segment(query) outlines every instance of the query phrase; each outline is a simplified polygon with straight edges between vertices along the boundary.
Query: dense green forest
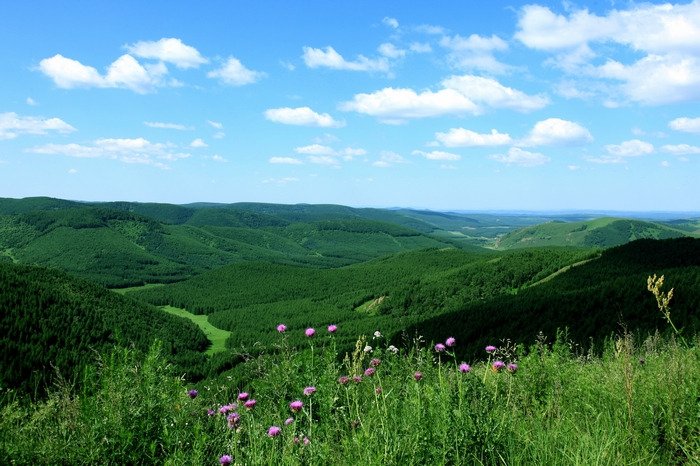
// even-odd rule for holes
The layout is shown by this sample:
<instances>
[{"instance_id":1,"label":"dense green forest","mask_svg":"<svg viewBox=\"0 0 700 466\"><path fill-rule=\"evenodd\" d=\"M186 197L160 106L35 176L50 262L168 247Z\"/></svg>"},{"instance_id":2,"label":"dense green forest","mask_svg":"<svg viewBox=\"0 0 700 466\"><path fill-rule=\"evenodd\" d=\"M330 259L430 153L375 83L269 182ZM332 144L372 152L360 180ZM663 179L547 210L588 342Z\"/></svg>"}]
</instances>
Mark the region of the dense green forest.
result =
<instances>
[{"instance_id":1,"label":"dense green forest","mask_svg":"<svg viewBox=\"0 0 700 466\"><path fill-rule=\"evenodd\" d=\"M118 342L125 346L133 346L143 351L147 350L156 338L163 342L163 353L168 360L186 369L205 363L202 353L210 343L199 328L189 320L167 314L152 306L117 294L95 284L75 278L61 271L22 265L0 263L0 389L17 388L26 393L40 393L49 385L56 369L68 380L79 377L84 366L94 361L95 351L105 352Z\"/></svg>"},{"instance_id":2,"label":"dense green forest","mask_svg":"<svg viewBox=\"0 0 700 466\"><path fill-rule=\"evenodd\" d=\"M406 329L408 334L419 333L429 340L442 338L447 328L462 343L457 351L462 358L472 358L483 353L483 347L506 338L515 343L531 343L539 332L551 336L556 335L558 330L568 329L568 337L575 344L587 347L592 343L600 350L603 346L604 339L623 330L622 324L642 338L660 328L666 328L654 298L647 289L647 278L652 275L665 275L666 291L675 288L671 304L673 321L689 335L695 335L700 329L700 240L689 238L662 240L640 240L603 251L600 258L574 268L540 285L521 290L515 295L499 295L490 300L463 302L456 311L425 320Z\"/></svg>"}]
</instances>

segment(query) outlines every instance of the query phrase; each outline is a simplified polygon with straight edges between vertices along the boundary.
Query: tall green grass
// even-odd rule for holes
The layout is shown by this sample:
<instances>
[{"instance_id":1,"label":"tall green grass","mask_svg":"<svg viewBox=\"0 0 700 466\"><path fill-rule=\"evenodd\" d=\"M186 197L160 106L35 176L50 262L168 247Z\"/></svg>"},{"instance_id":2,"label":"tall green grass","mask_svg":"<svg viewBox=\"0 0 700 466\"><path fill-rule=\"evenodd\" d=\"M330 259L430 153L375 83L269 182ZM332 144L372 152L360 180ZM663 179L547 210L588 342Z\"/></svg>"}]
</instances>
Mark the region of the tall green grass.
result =
<instances>
[{"instance_id":1,"label":"tall green grass","mask_svg":"<svg viewBox=\"0 0 700 466\"><path fill-rule=\"evenodd\" d=\"M27 404L5 392L0 413L0 464L217 464L224 455L230 456L233 464L339 464L615 465L700 464L700 341L696 339L687 347L654 334L641 342L626 332L608 342L601 354L569 343L563 331L551 345L541 334L530 348L494 342L497 349L466 370L447 347L443 353L417 336L406 339L401 348L387 347L383 336L359 337L354 353L339 356L335 350L335 335L319 329L302 349L288 346L286 333L280 334L275 350L245 362L250 381L244 387L225 382L199 385L197 397L188 396L189 387L167 367L156 342L147 355L122 347L98 358L94 368L85 371L81 392L76 392L67 381L59 381L46 401ZM517 371L494 370L494 361L517 365ZM244 391L257 403L248 410L238 397ZM304 407L294 413L289 404L298 400ZM272 426L280 428L278 436L269 435ZM307 387L315 387L315 393L304 396Z\"/></svg>"}]
</instances>

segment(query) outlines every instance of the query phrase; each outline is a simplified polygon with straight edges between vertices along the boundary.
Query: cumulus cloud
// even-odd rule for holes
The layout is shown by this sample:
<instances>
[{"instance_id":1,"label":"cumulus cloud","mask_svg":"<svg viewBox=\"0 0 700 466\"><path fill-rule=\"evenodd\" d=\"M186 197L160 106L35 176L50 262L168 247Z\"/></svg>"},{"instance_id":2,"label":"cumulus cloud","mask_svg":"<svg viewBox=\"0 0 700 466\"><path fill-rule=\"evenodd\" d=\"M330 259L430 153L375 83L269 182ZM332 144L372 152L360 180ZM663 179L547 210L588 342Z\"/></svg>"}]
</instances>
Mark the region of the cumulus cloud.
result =
<instances>
[{"instance_id":1,"label":"cumulus cloud","mask_svg":"<svg viewBox=\"0 0 700 466\"><path fill-rule=\"evenodd\" d=\"M627 157L635 157L647 155L654 152L654 146L649 143L635 139L636 140L625 141L618 145L607 145L603 147L610 155L594 158L596 157L589 157L585 158L590 162L606 164L611 163L625 163Z\"/></svg>"},{"instance_id":2,"label":"cumulus cloud","mask_svg":"<svg viewBox=\"0 0 700 466\"><path fill-rule=\"evenodd\" d=\"M439 35L444 34L447 32L444 28L440 26L423 24L415 27L414 30L421 33L433 35Z\"/></svg>"},{"instance_id":3,"label":"cumulus cloud","mask_svg":"<svg viewBox=\"0 0 700 466\"><path fill-rule=\"evenodd\" d=\"M398 88L386 88L371 94L356 94L353 100L341 103L338 108L343 111L353 111L378 117L383 123L398 124L404 123L409 119L441 116L449 114L464 115L468 114L477 115L483 113L486 108L503 108L525 113L542 108L549 103L549 98L542 96L530 96L522 92L502 85L494 79L470 75L453 76L441 82L443 89L436 91L428 90L418 93L412 89Z\"/></svg>"},{"instance_id":4,"label":"cumulus cloud","mask_svg":"<svg viewBox=\"0 0 700 466\"><path fill-rule=\"evenodd\" d=\"M501 74L507 72L511 67L496 60L493 54L496 51L504 51L508 49L508 43L493 34L490 38L473 34L467 38L457 35L453 37L444 36L439 44L451 51L447 57L448 62L453 66L465 69L476 69L495 74Z\"/></svg>"},{"instance_id":5,"label":"cumulus cloud","mask_svg":"<svg viewBox=\"0 0 700 466\"><path fill-rule=\"evenodd\" d=\"M339 166L338 160L334 157L326 155L312 155L307 157L310 162L317 164L328 165Z\"/></svg>"},{"instance_id":6,"label":"cumulus cloud","mask_svg":"<svg viewBox=\"0 0 700 466\"><path fill-rule=\"evenodd\" d=\"M395 29L399 27L399 25L398 21L394 18L388 17L389 16L382 18L382 23L389 27L390 27Z\"/></svg>"},{"instance_id":7,"label":"cumulus cloud","mask_svg":"<svg viewBox=\"0 0 700 466\"><path fill-rule=\"evenodd\" d=\"M134 44L125 46L130 53L141 58L155 59L173 64L180 69L197 68L202 64L209 63L209 60L201 56L199 52L193 47L183 44L180 39L170 38L163 38L158 41L141 41Z\"/></svg>"},{"instance_id":8,"label":"cumulus cloud","mask_svg":"<svg viewBox=\"0 0 700 466\"><path fill-rule=\"evenodd\" d=\"M460 155L454 154L448 152L438 151L433 151L429 153L423 151L415 150L412 153L412 155L420 155L430 160L450 160L454 161L462 159Z\"/></svg>"},{"instance_id":9,"label":"cumulus cloud","mask_svg":"<svg viewBox=\"0 0 700 466\"><path fill-rule=\"evenodd\" d=\"M223 129L223 124L218 122L215 122L210 120L206 120L207 123L213 127L217 129Z\"/></svg>"},{"instance_id":10,"label":"cumulus cloud","mask_svg":"<svg viewBox=\"0 0 700 466\"><path fill-rule=\"evenodd\" d=\"M378 46L378 51L383 55L390 58L400 58L406 56L406 50L399 49L391 43L385 43Z\"/></svg>"},{"instance_id":11,"label":"cumulus cloud","mask_svg":"<svg viewBox=\"0 0 700 466\"><path fill-rule=\"evenodd\" d=\"M661 151L673 154L674 155L679 155L700 154L700 147L693 146L686 144L680 144L678 145L665 145L660 148Z\"/></svg>"},{"instance_id":12,"label":"cumulus cloud","mask_svg":"<svg viewBox=\"0 0 700 466\"><path fill-rule=\"evenodd\" d=\"M325 67L342 70L362 71L375 72L373 71L385 72L389 72L389 63L387 58L383 57L375 59L371 59L359 54L355 61L347 61L329 45L325 50L308 47L303 47L304 52L302 57L306 65L311 68Z\"/></svg>"},{"instance_id":13,"label":"cumulus cloud","mask_svg":"<svg viewBox=\"0 0 700 466\"><path fill-rule=\"evenodd\" d=\"M513 141L508 134L503 134L494 129L492 129L490 134L481 134L462 128L451 128L448 133L443 133L439 132L434 135L442 144L448 147L476 147L506 145Z\"/></svg>"},{"instance_id":14,"label":"cumulus cloud","mask_svg":"<svg viewBox=\"0 0 700 466\"><path fill-rule=\"evenodd\" d=\"M168 129L183 130L193 130L193 127L189 127L179 124L168 123L156 122L144 122L144 125L154 128Z\"/></svg>"},{"instance_id":15,"label":"cumulus cloud","mask_svg":"<svg viewBox=\"0 0 700 466\"><path fill-rule=\"evenodd\" d=\"M290 157L272 157L269 159L269 163L276 164L302 164L304 163L300 160Z\"/></svg>"},{"instance_id":16,"label":"cumulus cloud","mask_svg":"<svg viewBox=\"0 0 700 466\"><path fill-rule=\"evenodd\" d=\"M190 147L198 148L207 147L209 146L200 138L197 138L190 143Z\"/></svg>"},{"instance_id":17,"label":"cumulus cloud","mask_svg":"<svg viewBox=\"0 0 700 466\"><path fill-rule=\"evenodd\" d=\"M347 148L339 150L336 150L331 147L318 144L312 144L312 145L294 148L294 151L300 154L306 154L308 155L307 159L312 163L339 166L341 159L345 161L352 161L355 156L363 156L367 154L366 150L359 148Z\"/></svg>"},{"instance_id":18,"label":"cumulus cloud","mask_svg":"<svg viewBox=\"0 0 700 466\"><path fill-rule=\"evenodd\" d=\"M411 161L406 159L400 155L392 151L384 150L380 152L380 160L376 161L371 165L383 168L387 168L392 166L392 164L407 164L412 163Z\"/></svg>"},{"instance_id":19,"label":"cumulus cloud","mask_svg":"<svg viewBox=\"0 0 700 466\"><path fill-rule=\"evenodd\" d=\"M432 52L432 48L429 43L425 43L413 42L409 47L410 50L417 53L427 53Z\"/></svg>"},{"instance_id":20,"label":"cumulus cloud","mask_svg":"<svg viewBox=\"0 0 700 466\"><path fill-rule=\"evenodd\" d=\"M318 114L308 107L291 108L285 107L286 108L269 109L264 112L265 118L271 121L292 125L323 127L340 127L345 126L345 122L334 120L328 113Z\"/></svg>"},{"instance_id":21,"label":"cumulus cloud","mask_svg":"<svg viewBox=\"0 0 700 466\"><path fill-rule=\"evenodd\" d=\"M156 87L165 85L163 78L167 73L167 69L163 63L140 65L137 60L130 55L126 54L120 57L108 67L106 75L101 75L95 68L84 65L78 61L67 58L59 54L53 57L41 60L39 64L39 70L53 80L57 87L66 89L95 87L100 88L125 88L143 94L155 91Z\"/></svg>"},{"instance_id":22,"label":"cumulus cloud","mask_svg":"<svg viewBox=\"0 0 700 466\"><path fill-rule=\"evenodd\" d=\"M73 143L67 144L48 144L25 150L28 152L42 154L57 154L80 158L104 158L117 160L127 163L137 163L151 165L168 170L170 167L156 159L172 161L190 157L190 154L174 151L175 145L170 143L153 143L143 138L130 139L112 138L103 138L95 141L90 145L82 145Z\"/></svg>"},{"instance_id":23,"label":"cumulus cloud","mask_svg":"<svg viewBox=\"0 0 700 466\"><path fill-rule=\"evenodd\" d=\"M221 156L217 154L218 155L210 156L202 156L202 158L214 160L214 161L224 163L228 162L228 160Z\"/></svg>"},{"instance_id":24,"label":"cumulus cloud","mask_svg":"<svg viewBox=\"0 0 700 466\"><path fill-rule=\"evenodd\" d=\"M683 117L672 120L668 125L672 129L679 131L700 134L700 118L687 118Z\"/></svg>"},{"instance_id":25,"label":"cumulus cloud","mask_svg":"<svg viewBox=\"0 0 700 466\"><path fill-rule=\"evenodd\" d=\"M220 68L207 73L207 77L218 79L221 83L234 86L240 86L254 83L262 78L267 76L267 74L263 72L253 71L248 69L237 59L231 56L222 64Z\"/></svg>"},{"instance_id":26,"label":"cumulus cloud","mask_svg":"<svg viewBox=\"0 0 700 466\"><path fill-rule=\"evenodd\" d=\"M12 139L21 134L47 135L50 132L69 133L77 130L59 118L51 118L47 119L39 117L22 117L13 112L9 112L0 114L0 140L5 139Z\"/></svg>"},{"instance_id":27,"label":"cumulus cloud","mask_svg":"<svg viewBox=\"0 0 700 466\"><path fill-rule=\"evenodd\" d=\"M594 140L588 129L576 123L556 118L551 118L537 123L526 137L519 141L517 145L526 147L545 146L575 146L587 144Z\"/></svg>"},{"instance_id":28,"label":"cumulus cloud","mask_svg":"<svg viewBox=\"0 0 700 466\"><path fill-rule=\"evenodd\" d=\"M551 160L549 157L547 157L540 153L529 152L516 147L511 147L506 155L496 154L489 156L489 158L508 165L512 164L523 167L533 167L545 164Z\"/></svg>"},{"instance_id":29,"label":"cumulus cloud","mask_svg":"<svg viewBox=\"0 0 700 466\"><path fill-rule=\"evenodd\" d=\"M329 146L325 146L318 144L314 144L308 146L298 147L293 150L298 153L304 154L323 155L335 155L335 150Z\"/></svg>"}]
</instances>

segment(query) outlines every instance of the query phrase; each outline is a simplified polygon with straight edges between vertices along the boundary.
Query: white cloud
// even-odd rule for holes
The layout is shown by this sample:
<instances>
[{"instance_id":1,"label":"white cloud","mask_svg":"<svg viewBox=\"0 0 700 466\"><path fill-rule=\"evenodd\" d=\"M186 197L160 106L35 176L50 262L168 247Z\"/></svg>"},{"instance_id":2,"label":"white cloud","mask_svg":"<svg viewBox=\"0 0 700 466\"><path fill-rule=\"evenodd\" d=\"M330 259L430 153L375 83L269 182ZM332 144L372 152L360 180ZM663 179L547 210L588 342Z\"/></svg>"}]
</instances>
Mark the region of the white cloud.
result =
<instances>
[{"instance_id":1,"label":"white cloud","mask_svg":"<svg viewBox=\"0 0 700 466\"><path fill-rule=\"evenodd\" d=\"M436 35L444 34L447 32L443 27L432 25L423 24L415 27L415 31L418 32L427 34Z\"/></svg>"},{"instance_id":2,"label":"white cloud","mask_svg":"<svg viewBox=\"0 0 700 466\"><path fill-rule=\"evenodd\" d=\"M240 86L254 83L262 78L267 76L267 74L263 72L253 71L248 69L237 59L231 56L230 56L224 64L219 68L207 73L207 77L212 78L218 78L221 83L236 86Z\"/></svg>"},{"instance_id":3,"label":"white cloud","mask_svg":"<svg viewBox=\"0 0 700 466\"><path fill-rule=\"evenodd\" d=\"M312 155L307 157L310 162L317 164L330 165L339 166L338 160L332 156L324 155Z\"/></svg>"},{"instance_id":4,"label":"white cloud","mask_svg":"<svg viewBox=\"0 0 700 466\"><path fill-rule=\"evenodd\" d=\"M576 123L556 118L551 118L537 123L526 137L519 141L518 145L527 147L544 146L575 146L587 144L594 140L588 129Z\"/></svg>"},{"instance_id":5,"label":"white cloud","mask_svg":"<svg viewBox=\"0 0 700 466\"><path fill-rule=\"evenodd\" d=\"M0 113L0 140L5 139L12 139L21 134L30 134L45 135L52 131L63 133L67 133L76 131L76 129L59 118L52 118L46 119L39 117L21 117L14 112Z\"/></svg>"},{"instance_id":6,"label":"white cloud","mask_svg":"<svg viewBox=\"0 0 700 466\"><path fill-rule=\"evenodd\" d=\"M494 35L489 38L480 36L476 34L472 34L469 38L464 38L458 35L451 37L446 36L441 39L440 45L451 50L447 57L448 62L455 67L466 69L478 69L489 73L500 74L507 72L511 67L496 60L493 55L494 51L504 51L508 49L508 45L505 41Z\"/></svg>"},{"instance_id":7,"label":"white cloud","mask_svg":"<svg viewBox=\"0 0 700 466\"><path fill-rule=\"evenodd\" d=\"M38 104L35 100L30 97L27 97L26 102L29 105L33 106L37 106Z\"/></svg>"},{"instance_id":8,"label":"white cloud","mask_svg":"<svg viewBox=\"0 0 700 466\"><path fill-rule=\"evenodd\" d=\"M288 62L285 62L280 60L279 62L281 66L282 66L290 71L292 71L296 68L295 67L292 63Z\"/></svg>"},{"instance_id":9,"label":"white cloud","mask_svg":"<svg viewBox=\"0 0 700 466\"><path fill-rule=\"evenodd\" d=\"M495 129L491 129L491 134L481 134L462 128L451 128L448 133L443 133L439 132L434 135L442 144L448 147L476 147L506 145L512 142L511 137L507 134L498 133Z\"/></svg>"},{"instance_id":10,"label":"white cloud","mask_svg":"<svg viewBox=\"0 0 700 466\"><path fill-rule=\"evenodd\" d=\"M314 142L319 144L337 142L341 140L337 137L333 135L326 133L325 132L323 136L314 138L313 141Z\"/></svg>"},{"instance_id":11,"label":"white cloud","mask_svg":"<svg viewBox=\"0 0 700 466\"><path fill-rule=\"evenodd\" d=\"M296 182L300 180L297 178L290 177L286 177L281 179L269 178L262 181L264 183L275 183L279 186L283 186L289 182Z\"/></svg>"},{"instance_id":12,"label":"white cloud","mask_svg":"<svg viewBox=\"0 0 700 466\"><path fill-rule=\"evenodd\" d=\"M218 122L215 122L210 120L206 120L207 123L213 127L217 129L221 129L223 128L223 124Z\"/></svg>"},{"instance_id":13,"label":"white cloud","mask_svg":"<svg viewBox=\"0 0 700 466\"><path fill-rule=\"evenodd\" d=\"M398 58L406 56L406 50L396 48L393 44L389 43L383 43L378 47L378 51L383 55L390 58Z\"/></svg>"},{"instance_id":14,"label":"white cloud","mask_svg":"<svg viewBox=\"0 0 700 466\"><path fill-rule=\"evenodd\" d=\"M684 118L678 118L669 122L668 126L672 129L679 131L700 134L700 118Z\"/></svg>"},{"instance_id":15,"label":"white cloud","mask_svg":"<svg viewBox=\"0 0 700 466\"><path fill-rule=\"evenodd\" d=\"M302 56L306 65L311 68L324 67L335 69L358 71L371 71L389 72L389 63L386 57L374 59L369 59L360 54L354 62L347 61L331 47L329 45L325 50L308 47L303 47L304 52Z\"/></svg>"},{"instance_id":16,"label":"white cloud","mask_svg":"<svg viewBox=\"0 0 700 466\"><path fill-rule=\"evenodd\" d=\"M294 149L295 152L304 154L323 155L334 155L335 153L334 149L330 147L317 144L314 144L309 146L298 147Z\"/></svg>"},{"instance_id":17,"label":"white cloud","mask_svg":"<svg viewBox=\"0 0 700 466\"><path fill-rule=\"evenodd\" d=\"M69 172L69 174L75 174L79 172L75 169L70 169Z\"/></svg>"},{"instance_id":18,"label":"white cloud","mask_svg":"<svg viewBox=\"0 0 700 466\"><path fill-rule=\"evenodd\" d=\"M430 160L450 160L454 161L462 159L460 155L450 153L441 151L434 151L429 153L423 152L425 151L414 150L411 155L420 155Z\"/></svg>"},{"instance_id":19,"label":"white cloud","mask_svg":"<svg viewBox=\"0 0 700 466\"><path fill-rule=\"evenodd\" d=\"M208 63L209 60L201 56L199 52L193 47L183 44L180 39L170 38L163 38L158 41L142 41L124 47L132 54L142 58L155 59L171 63L182 69L192 68L197 68L202 64Z\"/></svg>"},{"instance_id":20,"label":"white cloud","mask_svg":"<svg viewBox=\"0 0 700 466\"><path fill-rule=\"evenodd\" d=\"M471 75L466 75L462 76L453 76L441 82L445 88L457 90L466 97L476 102L492 108L504 108L523 113L528 113L532 111L541 109L550 103L549 99L545 96L531 96L512 88L504 86L494 79Z\"/></svg>"},{"instance_id":21,"label":"white cloud","mask_svg":"<svg viewBox=\"0 0 700 466\"><path fill-rule=\"evenodd\" d=\"M387 168L392 166L391 164L397 163L408 164L412 163L411 161L406 159L400 155L392 151L384 150L380 152L380 160L373 163L372 165L378 167Z\"/></svg>"},{"instance_id":22,"label":"white cloud","mask_svg":"<svg viewBox=\"0 0 700 466\"><path fill-rule=\"evenodd\" d=\"M371 165L382 168L386 168L391 167L391 164L387 163L389 162L381 161L377 161L373 163Z\"/></svg>"},{"instance_id":23,"label":"white cloud","mask_svg":"<svg viewBox=\"0 0 700 466\"><path fill-rule=\"evenodd\" d=\"M197 138L190 143L190 147L200 148L203 147L208 147L208 146L201 138Z\"/></svg>"},{"instance_id":24,"label":"white cloud","mask_svg":"<svg viewBox=\"0 0 700 466\"><path fill-rule=\"evenodd\" d=\"M389 17L385 17L382 19L382 23L389 27L393 28L395 29L399 27L399 25L398 21L394 18Z\"/></svg>"},{"instance_id":25,"label":"white cloud","mask_svg":"<svg viewBox=\"0 0 700 466\"><path fill-rule=\"evenodd\" d=\"M340 157L346 161L351 161L356 156L362 156L367 154L367 150L361 149L347 148L337 151L331 147L318 144L313 144L313 145L294 148L294 151L301 154L308 154L314 156L324 156L312 160L312 156L308 158L315 163L325 163L330 164L330 158L334 164L338 163L337 159L333 157Z\"/></svg>"},{"instance_id":26,"label":"white cloud","mask_svg":"<svg viewBox=\"0 0 700 466\"><path fill-rule=\"evenodd\" d=\"M424 43L414 42L410 45L409 49L414 52L419 53L427 53L432 52L432 48L429 43Z\"/></svg>"},{"instance_id":27,"label":"white cloud","mask_svg":"<svg viewBox=\"0 0 700 466\"><path fill-rule=\"evenodd\" d=\"M650 154L654 152L654 148L652 144L635 139L636 140L625 141L618 145L607 145L603 147L610 155L598 157L586 157L586 160L590 162L603 164L616 163L625 163L627 157L636 157Z\"/></svg>"},{"instance_id":28,"label":"white cloud","mask_svg":"<svg viewBox=\"0 0 700 466\"><path fill-rule=\"evenodd\" d=\"M228 161L228 160L221 156L217 154L218 155L210 156L202 156L202 158L209 159L219 162L223 163L227 163Z\"/></svg>"},{"instance_id":29,"label":"white cloud","mask_svg":"<svg viewBox=\"0 0 700 466\"><path fill-rule=\"evenodd\" d=\"M700 147L692 146L685 144L680 144L678 145L665 145L660 148L661 151L670 153L674 155L679 155L700 154Z\"/></svg>"},{"instance_id":30,"label":"white cloud","mask_svg":"<svg viewBox=\"0 0 700 466\"><path fill-rule=\"evenodd\" d=\"M217 139L221 139L221 138L225 137L225 133L223 132L218 132L213 135L213 138Z\"/></svg>"},{"instance_id":31,"label":"white cloud","mask_svg":"<svg viewBox=\"0 0 700 466\"><path fill-rule=\"evenodd\" d=\"M158 122L144 122L144 125L153 128L184 130L193 130L193 127L187 127L183 125L179 124L166 123Z\"/></svg>"},{"instance_id":32,"label":"white cloud","mask_svg":"<svg viewBox=\"0 0 700 466\"><path fill-rule=\"evenodd\" d=\"M151 165L168 170L170 167L156 160L160 159L174 161L189 157L189 153L180 153L173 150L176 145L169 143L153 143L142 138L131 139L109 138L97 139L92 145L66 144L48 144L30 149L25 151L40 154L57 154L80 158L104 158L117 160L127 163L138 163Z\"/></svg>"},{"instance_id":33,"label":"white cloud","mask_svg":"<svg viewBox=\"0 0 700 466\"><path fill-rule=\"evenodd\" d=\"M340 127L345 126L345 122L335 120L327 113L319 114L315 112L308 107L291 108L285 107L286 108L269 109L264 112L265 118L271 121L292 125L324 127Z\"/></svg>"},{"instance_id":34,"label":"white cloud","mask_svg":"<svg viewBox=\"0 0 700 466\"><path fill-rule=\"evenodd\" d=\"M302 164L304 163L300 160L290 157L272 157L269 159L269 163L276 164Z\"/></svg>"},{"instance_id":35,"label":"white cloud","mask_svg":"<svg viewBox=\"0 0 700 466\"><path fill-rule=\"evenodd\" d=\"M489 156L489 158L508 165L513 164L524 167L533 167L545 164L551 160L549 157L547 157L540 153L528 152L516 147L511 147L509 150L507 155L496 154Z\"/></svg>"},{"instance_id":36,"label":"white cloud","mask_svg":"<svg viewBox=\"0 0 700 466\"><path fill-rule=\"evenodd\" d=\"M163 63L140 65L132 56L127 54L120 57L108 67L107 74L103 76L93 67L86 66L75 60L69 59L58 54L53 57L41 60L39 68L44 74L52 78L58 87L68 89L80 87L87 88L93 87L104 88L125 88L143 94L155 91L156 87L165 85L162 77L167 74L167 69Z\"/></svg>"}]
</instances>

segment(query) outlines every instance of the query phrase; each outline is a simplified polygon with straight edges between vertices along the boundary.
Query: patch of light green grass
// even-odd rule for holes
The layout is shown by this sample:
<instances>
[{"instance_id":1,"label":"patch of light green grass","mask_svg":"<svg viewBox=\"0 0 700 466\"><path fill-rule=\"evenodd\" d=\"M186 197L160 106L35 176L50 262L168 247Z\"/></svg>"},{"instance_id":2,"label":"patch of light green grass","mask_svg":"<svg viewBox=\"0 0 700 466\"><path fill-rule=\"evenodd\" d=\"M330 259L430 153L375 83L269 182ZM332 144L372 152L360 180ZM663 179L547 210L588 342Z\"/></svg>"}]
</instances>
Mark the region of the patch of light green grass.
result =
<instances>
[{"instance_id":1,"label":"patch of light green grass","mask_svg":"<svg viewBox=\"0 0 700 466\"><path fill-rule=\"evenodd\" d=\"M230 332L216 328L212 324L208 322L208 315L195 315L190 313L184 309L181 309L170 306L161 306L160 308L166 312L182 317L186 318L192 321L200 327L212 344L205 354L212 354L226 350L225 345L225 340L229 337Z\"/></svg>"}]
</instances>

